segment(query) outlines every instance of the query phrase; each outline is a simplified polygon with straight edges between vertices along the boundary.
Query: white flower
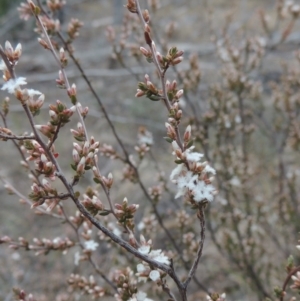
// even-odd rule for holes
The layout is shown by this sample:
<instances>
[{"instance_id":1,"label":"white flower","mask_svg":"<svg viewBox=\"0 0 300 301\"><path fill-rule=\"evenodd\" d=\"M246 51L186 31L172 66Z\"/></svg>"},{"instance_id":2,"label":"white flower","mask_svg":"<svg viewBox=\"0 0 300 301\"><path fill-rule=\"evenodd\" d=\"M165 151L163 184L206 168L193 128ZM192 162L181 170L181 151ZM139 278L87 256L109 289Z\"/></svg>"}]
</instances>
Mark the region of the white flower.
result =
<instances>
[{"instance_id":1,"label":"white flower","mask_svg":"<svg viewBox=\"0 0 300 301\"><path fill-rule=\"evenodd\" d=\"M192 175L194 174L190 171L187 172L179 176L178 177L176 183L178 187L178 191L175 197L176 198L185 195L186 191L187 193L188 188L190 188L193 183L193 181L197 180L197 175Z\"/></svg>"},{"instance_id":2,"label":"white flower","mask_svg":"<svg viewBox=\"0 0 300 301\"><path fill-rule=\"evenodd\" d=\"M149 268L144 265L144 264L141 263L137 265L137 274L136 274L138 277L138 282L144 281L143 282L145 283L147 280L147 276L146 278L145 273Z\"/></svg>"},{"instance_id":3,"label":"white flower","mask_svg":"<svg viewBox=\"0 0 300 301\"><path fill-rule=\"evenodd\" d=\"M148 245L142 245L138 250L140 253L145 255L149 254L150 250L150 246Z\"/></svg>"},{"instance_id":4,"label":"white flower","mask_svg":"<svg viewBox=\"0 0 300 301\"><path fill-rule=\"evenodd\" d=\"M147 294L141 291L138 292L132 297L127 301L153 301L152 299L148 298L147 299Z\"/></svg>"},{"instance_id":5,"label":"white flower","mask_svg":"<svg viewBox=\"0 0 300 301\"><path fill-rule=\"evenodd\" d=\"M138 133L138 144L141 145L145 144L149 146L153 145L154 141L153 142L153 137L152 133L148 131L145 128L144 130Z\"/></svg>"},{"instance_id":6,"label":"white flower","mask_svg":"<svg viewBox=\"0 0 300 301\"><path fill-rule=\"evenodd\" d=\"M157 250L153 250L149 253L149 257L158 262L168 265L170 264L170 261L168 257L164 255L162 251L159 249Z\"/></svg>"},{"instance_id":7,"label":"white flower","mask_svg":"<svg viewBox=\"0 0 300 301\"><path fill-rule=\"evenodd\" d=\"M186 157L186 159L189 161L196 162L200 161L203 156L203 154L196 152L188 152L188 150L185 151Z\"/></svg>"},{"instance_id":8,"label":"white flower","mask_svg":"<svg viewBox=\"0 0 300 301\"><path fill-rule=\"evenodd\" d=\"M214 176L216 174L216 170L209 165L207 164L204 169L204 172L213 174Z\"/></svg>"},{"instance_id":9,"label":"white flower","mask_svg":"<svg viewBox=\"0 0 300 301\"><path fill-rule=\"evenodd\" d=\"M300 249L300 245L297 245L296 247L299 251Z\"/></svg>"},{"instance_id":10,"label":"white flower","mask_svg":"<svg viewBox=\"0 0 300 301\"><path fill-rule=\"evenodd\" d=\"M149 277L152 281L156 281L160 279L160 273L156 270L152 270L149 275Z\"/></svg>"},{"instance_id":11,"label":"white flower","mask_svg":"<svg viewBox=\"0 0 300 301\"><path fill-rule=\"evenodd\" d=\"M77 267L79 265L80 259L81 257L79 252L77 251L74 255L74 263Z\"/></svg>"},{"instance_id":12,"label":"white flower","mask_svg":"<svg viewBox=\"0 0 300 301\"><path fill-rule=\"evenodd\" d=\"M183 164L179 164L175 167L177 168L174 168L170 176L170 178L172 181L175 180L176 177L180 175L183 169L184 165Z\"/></svg>"},{"instance_id":13,"label":"white flower","mask_svg":"<svg viewBox=\"0 0 300 301\"><path fill-rule=\"evenodd\" d=\"M30 97L33 97L35 95L41 95L42 93L40 91L32 89L27 89L27 92Z\"/></svg>"},{"instance_id":14,"label":"white flower","mask_svg":"<svg viewBox=\"0 0 300 301\"><path fill-rule=\"evenodd\" d=\"M18 77L20 78L12 79L8 80L2 87L1 90L7 90L9 94L10 93L13 94L15 90L16 89L20 87L21 85L25 85L27 84L26 79L25 77Z\"/></svg>"},{"instance_id":15,"label":"white flower","mask_svg":"<svg viewBox=\"0 0 300 301\"><path fill-rule=\"evenodd\" d=\"M85 248L86 250L95 251L99 245L98 243L93 240L87 240L89 241L85 241Z\"/></svg>"},{"instance_id":16,"label":"white flower","mask_svg":"<svg viewBox=\"0 0 300 301\"><path fill-rule=\"evenodd\" d=\"M196 202L209 201L209 202L213 201L215 188L211 184L207 184L203 181L198 181L193 190L194 195L194 199Z\"/></svg>"},{"instance_id":17,"label":"white flower","mask_svg":"<svg viewBox=\"0 0 300 301\"><path fill-rule=\"evenodd\" d=\"M176 182L178 189L177 193L175 197L176 198L177 198L184 195L188 192L186 191L191 191L193 195L193 199L197 202L205 201L206 200L210 202L213 201L214 193L215 189L214 188L211 184L207 184L203 181L198 179L198 175L193 174L191 171L187 171L185 174L179 175L176 181ZM203 171L208 172L215 173L214 169L207 165Z\"/></svg>"},{"instance_id":18,"label":"white flower","mask_svg":"<svg viewBox=\"0 0 300 301\"><path fill-rule=\"evenodd\" d=\"M137 272L140 273L145 271L146 269L147 268L143 265L145 264L139 263L137 266Z\"/></svg>"},{"instance_id":19,"label":"white flower","mask_svg":"<svg viewBox=\"0 0 300 301\"><path fill-rule=\"evenodd\" d=\"M108 226L109 229L112 230L112 231L116 236L121 237L122 232L120 230L114 223L109 223Z\"/></svg>"}]
</instances>

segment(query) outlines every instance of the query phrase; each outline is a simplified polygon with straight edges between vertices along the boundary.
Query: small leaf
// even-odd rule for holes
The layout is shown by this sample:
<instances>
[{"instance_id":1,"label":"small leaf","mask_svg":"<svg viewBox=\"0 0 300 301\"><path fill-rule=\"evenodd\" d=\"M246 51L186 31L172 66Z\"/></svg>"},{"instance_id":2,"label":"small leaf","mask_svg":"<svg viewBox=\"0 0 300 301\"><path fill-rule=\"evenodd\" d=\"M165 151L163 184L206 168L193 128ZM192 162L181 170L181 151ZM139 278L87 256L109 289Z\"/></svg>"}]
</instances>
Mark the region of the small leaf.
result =
<instances>
[{"instance_id":1,"label":"small leaf","mask_svg":"<svg viewBox=\"0 0 300 301\"><path fill-rule=\"evenodd\" d=\"M193 140L191 140L187 143L186 147L187 149L191 147L193 144Z\"/></svg>"},{"instance_id":2,"label":"small leaf","mask_svg":"<svg viewBox=\"0 0 300 301\"><path fill-rule=\"evenodd\" d=\"M76 167L74 164L70 164L72 169L73 169L75 172L77 168Z\"/></svg>"},{"instance_id":3,"label":"small leaf","mask_svg":"<svg viewBox=\"0 0 300 301\"><path fill-rule=\"evenodd\" d=\"M101 182L98 178L94 177L96 178L93 178L94 182L98 184L101 184Z\"/></svg>"},{"instance_id":4,"label":"small leaf","mask_svg":"<svg viewBox=\"0 0 300 301\"><path fill-rule=\"evenodd\" d=\"M164 138L168 143L172 143L173 141L173 139L169 137L164 137Z\"/></svg>"},{"instance_id":5,"label":"small leaf","mask_svg":"<svg viewBox=\"0 0 300 301\"><path fill-rule=\"evenodd\" d=\"M149 99L153 101L157 101L161 100L161 96L153 95L149 96L147 96Z\"/></svg>"}]
</instances>

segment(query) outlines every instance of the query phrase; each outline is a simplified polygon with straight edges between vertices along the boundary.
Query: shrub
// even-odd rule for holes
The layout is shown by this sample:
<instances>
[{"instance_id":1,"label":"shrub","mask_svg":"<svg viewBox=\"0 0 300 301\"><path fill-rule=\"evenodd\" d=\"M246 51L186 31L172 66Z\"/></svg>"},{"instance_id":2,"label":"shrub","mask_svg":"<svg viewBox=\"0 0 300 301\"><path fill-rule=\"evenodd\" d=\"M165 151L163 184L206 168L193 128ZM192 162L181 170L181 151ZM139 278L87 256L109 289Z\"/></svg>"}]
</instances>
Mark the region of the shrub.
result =
<instances>
[{"instance_id":1,"label":"shrub","mask_svg":"<svg viewBox=\"0 0 300 301\"><path fill-rule=\"evenodd\" d=\"M261 35L248 35L246 30L239 36L230 34L231 14L227 19L220 36L215 30L213 38L215 58L218 62L214 83L205 97L199 93L202 75L197 54L191 54L187 67L182 64L184 51L159 39L159 25L150 20L150 12L141 8L139 0L128 0L126 6L128 13L125 17L120 35L113 27L107 27L107 37L112 46L112 63L118 62L135 78L140 79L131 67L131 63L147 61L153 68L141 81L137 80L136 98L145 98L145 106L164 107L165 137L158 138L166 144L161 148L154 143L153 134L145 127L140 127L134 145L128 146L113 123L107 106L99 96L77 57L73 45L83 24L77 19L71 19L64 33L55 17L64 5L64 1L47 1L46 5L29 0L18 8L22 19L35 18L39 44L54 58L58 69L57 86L64 91L68 101L50 101L48 119L38 119L45 102L45 95L41 92L27 87L27 78L16 76L17 64L22 58L22 44L13 47L8 40L0 50L4 83L2 88L12 99L5 97L0 115L3 123L0 129L3 150L13 145L19 152L22 167L29 176L30 192L26 197L17 183L12 183L5 177L0 178L8 192L17 196L38 215L55 220L59 235L55 238L42 238L24 237L15 238L3 234L0 243L9 245L12 250L26 250L40 256L55 252L72 255L65 258L65 266L70 275L58 293L44 292L37 297L16 286L13 290L17 300L78 300L78 292L86 298L147 301L152 300L206 300L220 301L237 299L282 300L290 293L300 293L300 267L294 264L293 255L299 231L299 171L297 164L300 136L299 65L300 53L296 52L292 64L284 64L280 77L272 81L265 78L261 71L269 56L288 41L300 13L300 7L292 2L279 1L273 16L275 26L263 10L259 12L262 29ZM80 93L66 74L70 63L77 67L110 128L94 135L88 117L95 109L82 106ZM27 131L19 135L9 126L10 102L18 103L29 123ZM149 1L149 6L154 16L159 10L158 1ZM171 38L175 28L171 25L167 27L166 36ZM110 159L109 171L105 173L103 162ZM63 131L70 127L71 139ZM117 198L117 191L122 191L122 201ZM52 257L53 264L57 264L58 260ZM121 94L129 93L119 88Z\"/></svg>"}]
</instances>

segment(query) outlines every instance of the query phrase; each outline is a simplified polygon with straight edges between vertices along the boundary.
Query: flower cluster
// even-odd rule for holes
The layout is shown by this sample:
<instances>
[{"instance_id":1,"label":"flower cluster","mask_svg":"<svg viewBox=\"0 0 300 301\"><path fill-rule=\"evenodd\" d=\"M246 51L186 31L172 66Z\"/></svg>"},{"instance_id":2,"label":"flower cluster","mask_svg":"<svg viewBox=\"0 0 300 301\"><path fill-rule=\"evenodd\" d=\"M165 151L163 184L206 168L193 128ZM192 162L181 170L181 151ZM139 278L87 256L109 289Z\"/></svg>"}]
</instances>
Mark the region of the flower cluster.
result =
<instances>
[{"instance_id":1,"label":"flower cluster","mask_svg":"<svg viewBox=\"0 0 300 301\"><path fill-rule=\"evenodd\" d=\"M186 196L191 204L197 203L208 202L213 201L216 191L212 184L213 177L209 175L213 175L217 172L206 162L199 162L204 156L200 153L193 151L193 146L186 147L184 151L181 150L176 141L172 141L172 145L176 159L177 167L171 172L170 178L176 185L178 189L175 199L181 196ZM189 125L186 131L186 137L190 135L191 129Z\"/></svg>"},{"instance_id":2,"label":"flower cluster","mask_svg":"<svg viewBox=\"0 0 300 301\"><path fill-rule=\"evenodd\" d=\"M162 250L158 249L159 250L152 250L151 248L152 244L151 240L146 241L142 234L140 240L141 244L141 245L138 249L138 251L142 254L146 255L152 259L162 264L169 265L170 265L170 259L164 254ZM142 281L147 282L148 278L155 282L159 280L166 275L165 273L159 270L151 268L149 264L143 263L139 263L137 266L137 271L138 281Z\"/></svg>"}]
</instances>

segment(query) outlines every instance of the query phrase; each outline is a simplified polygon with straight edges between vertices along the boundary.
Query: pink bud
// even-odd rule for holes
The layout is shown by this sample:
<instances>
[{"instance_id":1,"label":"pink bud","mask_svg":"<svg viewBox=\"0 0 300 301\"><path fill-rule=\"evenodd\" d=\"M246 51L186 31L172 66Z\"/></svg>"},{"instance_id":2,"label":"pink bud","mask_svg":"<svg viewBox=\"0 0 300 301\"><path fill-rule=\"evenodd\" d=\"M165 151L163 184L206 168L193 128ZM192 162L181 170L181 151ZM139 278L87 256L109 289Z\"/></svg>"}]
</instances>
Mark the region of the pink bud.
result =
<instances>
[{"instance_id":1,"label":"pink bud","mask_svg":"<svg viewBox=\"0 0 300 301\"><path fill-rule=\"evenodd\" d=\"M73 160L76 164L77 163L80 161L80 157L78 151L75 149L73 149L72 154Z\"/></svg>"},{"instance_id":2,"label":"pink bud","mask_svg":"<svg viewBox=\"0 0 300 301\"><path fill-rule=\"evenodd\" d=\"M149 52L146 48L142 47L140 47L140 50L145 57L148 57L149 56Z\"/></svg>"},{"instance_id":3,"label":"pink bud","mask_svg":"<svg viewBox=\"0 0 300 301\"><path fill-rule=\"evenodd\" d=\"M184 92L182 88L181 90L178 90L175 96L176 99L182 98L180 97L182 96Z\"/></svg>"}]
</instances>

